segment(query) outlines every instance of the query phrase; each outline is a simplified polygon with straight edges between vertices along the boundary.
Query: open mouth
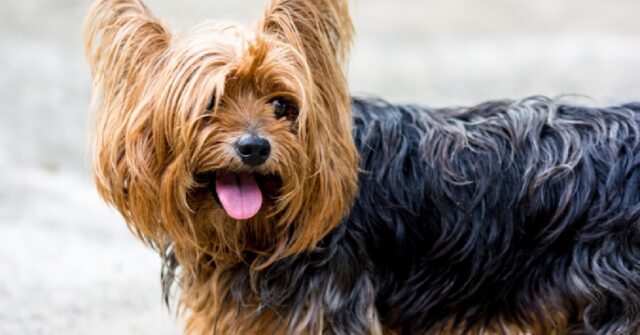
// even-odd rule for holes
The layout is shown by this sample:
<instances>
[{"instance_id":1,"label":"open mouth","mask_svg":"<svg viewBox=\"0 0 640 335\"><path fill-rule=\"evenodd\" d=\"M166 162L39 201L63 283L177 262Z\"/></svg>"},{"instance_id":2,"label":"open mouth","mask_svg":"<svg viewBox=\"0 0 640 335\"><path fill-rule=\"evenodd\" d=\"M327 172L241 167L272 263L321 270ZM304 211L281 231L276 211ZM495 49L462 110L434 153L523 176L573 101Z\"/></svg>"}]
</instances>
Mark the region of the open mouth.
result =
<instances>
[{"instance_id":1,"label":"open mouth","mask_svg":"<svg viewBox=\"0 0 640 335\"><path fill-rule=\"evenodd\" d=\"M264 175L256 173L240 172L235 172L221 170L209 175L209 186L214 197L228 215L232 218L239 220L247 220L257 215L261 208L270 203L274 202L278 195L282 184L281 177L274 175Z\"/></svg>"}]
</instances>

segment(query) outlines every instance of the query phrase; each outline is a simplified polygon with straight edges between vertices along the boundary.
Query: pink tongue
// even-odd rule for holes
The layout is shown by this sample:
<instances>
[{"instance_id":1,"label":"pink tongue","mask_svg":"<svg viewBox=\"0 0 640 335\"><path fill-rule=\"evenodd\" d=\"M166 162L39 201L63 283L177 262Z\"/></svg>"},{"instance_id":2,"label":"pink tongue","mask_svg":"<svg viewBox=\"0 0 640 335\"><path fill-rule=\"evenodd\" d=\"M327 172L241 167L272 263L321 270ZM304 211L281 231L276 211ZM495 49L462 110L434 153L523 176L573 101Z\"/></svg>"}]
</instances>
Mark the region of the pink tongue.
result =
<instances>
[{"instance_id":1,"label":"pink tongue","mask_svg":"<svg viewBox=\"0 0 640 335\"><path fill-rule=\"evenodd\" d=\"M231 173L218 171L216 179L216 191L219 199L227 214L234 219L245 220L250 218L257 214L260 209L262 202L262 194L253 176L247 173Z\"/></svg>"}]
</instances>

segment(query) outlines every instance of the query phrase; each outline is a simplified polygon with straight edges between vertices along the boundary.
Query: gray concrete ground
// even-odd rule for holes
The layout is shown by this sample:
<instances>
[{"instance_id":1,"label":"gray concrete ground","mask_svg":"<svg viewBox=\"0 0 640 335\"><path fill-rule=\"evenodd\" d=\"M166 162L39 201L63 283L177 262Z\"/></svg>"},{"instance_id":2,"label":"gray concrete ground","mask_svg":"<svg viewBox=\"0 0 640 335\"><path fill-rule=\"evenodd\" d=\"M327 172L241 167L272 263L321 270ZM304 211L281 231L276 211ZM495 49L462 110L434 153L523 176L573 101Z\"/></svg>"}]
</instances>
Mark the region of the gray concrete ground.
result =
<instances>
[{"instance_id":1,"label":"gray concrete ground","mask_svg":"<svg viewBox=\"0 0 640 335\"><path fill-rule=\"evenodd\" d=\"M81 24L90 0L0 0L0 334L180 334L174 315L161 305L159 282L159 259L131 236L117 213L100 202L91 183L85 144L89 120L89 75L81 51ZM463 105L487 99L535 95L583 94L591 98L584 102L602 104L640 98L640 0L482 0L360 0L352 7L358 33L350 68L351 88L355 92L382 96L397 102L417 102L430 105ZM260 15L263 0L148 0L149 5L180 30L205 19L230 18L248 22Z\"/></svg>"}]
</instances>

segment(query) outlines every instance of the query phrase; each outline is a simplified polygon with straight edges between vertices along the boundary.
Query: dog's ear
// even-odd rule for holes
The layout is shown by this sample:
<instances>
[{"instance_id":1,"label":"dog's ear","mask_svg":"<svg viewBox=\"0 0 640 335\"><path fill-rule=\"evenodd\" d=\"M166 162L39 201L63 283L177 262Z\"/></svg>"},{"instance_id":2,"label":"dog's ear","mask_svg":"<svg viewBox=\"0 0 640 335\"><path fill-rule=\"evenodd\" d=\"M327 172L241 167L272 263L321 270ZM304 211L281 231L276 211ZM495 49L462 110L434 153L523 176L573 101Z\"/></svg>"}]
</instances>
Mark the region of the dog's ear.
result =
<instances>
[{"instance_id":1,"label":"dog's ear","mask_svg":"<svg viewBox=\"0 0 640 335\"><path fill-rule=\"evenodd\" d=\"M169 45L170 35L162 24L152 16L144 4L137 0L99 0L92 6L85 24L85 53L91 68L93 83L93 108L96 112L96 127L94 137L94 173L98 190L105 200L115 205L138 236L158 248L162 239L157 220L157 174L161 164L158 160L152 134L152 112L149 107L151 103L145 103L144 93L158 71L161 57Z\"/></svg>"},{"instance_id":2,"label":"dog's ear","mask_svg":"<svg viewBox=\"0 0 640 335\"><path fill-rule=\"evenodd\" d=\"M355 195L357 186L357 165L358 157L351 131L352 122L350 98L344 72L344 68L353 33L347 0L273 0L268 5L264 16L258 26L258 31L289 45L303 59L302 80L305 84L303 101L298 120L298 135L307 152L307 175L304 182L295 233L287 248L287 255L313 248L317 242L336 226L347 213Z\"/></svg>"},{"instance_id":3,"label":"dog's ear","mask_svg":"<svg viewBox=\"0 0 640 335\"><path fill-rule=\"evenodd\" d=\"M282 40L291 44L304 53L314 70L320 70L320 64L331 65L335 62L344 63L349 55L349 51L353 36L353 28L349 13L348 0L273 0L268 4L263 19L259 22L259 27L262 32L278 35Z\"/></svg>"},{"instance_id":4,"label":"dog's ear","mask_svg":"<svg viewBox=\"0 0 640 335\"><path fill-rule=\"evenodd\" d=\"M121 99L135 98L141 87L137 81L146 79L155 68L160 55L165 51L169 43L170 35L162 24L154 18L146 6L140 0L98 0L91 8L84 26L85 54L90 66L94 84L104 96L104 100L117 97Z\"/></svg>"}]
</instances>

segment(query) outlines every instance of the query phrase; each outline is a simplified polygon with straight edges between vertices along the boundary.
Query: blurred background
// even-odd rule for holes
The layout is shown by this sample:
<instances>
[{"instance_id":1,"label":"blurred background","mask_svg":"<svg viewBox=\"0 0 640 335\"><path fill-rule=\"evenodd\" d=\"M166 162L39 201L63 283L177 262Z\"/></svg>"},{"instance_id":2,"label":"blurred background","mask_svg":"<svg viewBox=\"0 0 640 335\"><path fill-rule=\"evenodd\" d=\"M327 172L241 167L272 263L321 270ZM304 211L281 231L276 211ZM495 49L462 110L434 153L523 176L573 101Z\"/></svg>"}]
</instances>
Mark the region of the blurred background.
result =
<instances>
[{"instance_id":1,"label":"blurred background","mask_svg":"<svg viewBox=\"0 0 640 335\"><path fill-rule=\"evenodd\" d=\"M89 127L90 77L82 53L82 23L91 0L0 0L0 334L179 334L174 314L162 306L159 283L159 258L132 237L117 213L100 202L92 185L86 140ZM351 6L357 34L349 75L352 92L356 94L381 96L394 102L414 102L430 106L465 105L496 98L570 94L585 95L581 102L600 105L640 99L640 0L360 0ZM264 0L147 0L148 5L171 26L181 31L206 19L232 19L251 24L261 13Z\"/></svg>"}]
</instances>

